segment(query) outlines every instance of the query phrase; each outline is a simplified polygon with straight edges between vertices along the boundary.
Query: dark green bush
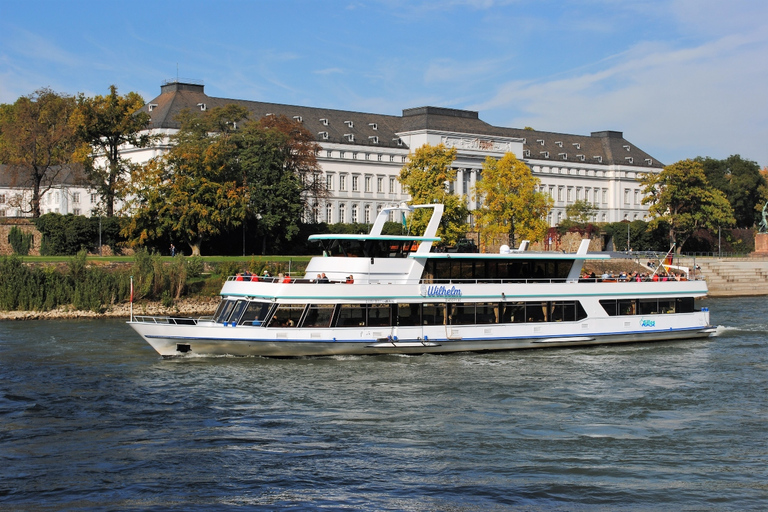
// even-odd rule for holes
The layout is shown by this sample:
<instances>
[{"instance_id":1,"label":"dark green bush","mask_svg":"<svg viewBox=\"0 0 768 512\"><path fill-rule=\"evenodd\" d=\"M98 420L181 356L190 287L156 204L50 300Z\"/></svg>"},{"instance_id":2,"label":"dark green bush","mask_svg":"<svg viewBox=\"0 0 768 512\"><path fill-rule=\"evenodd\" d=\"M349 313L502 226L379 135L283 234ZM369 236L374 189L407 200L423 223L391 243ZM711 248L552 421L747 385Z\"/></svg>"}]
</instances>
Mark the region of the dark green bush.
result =
<instances>
[{"instance_id":1,"label":"dark green bush","mask_svg":"<svg viewBox=\"0 0 768 512\"><path fill-rule=\"evenodd\" d=\"M30 233L25 233L17 226L12 226L9 232L8 241L12 248L15 254L23 256L28 255L33 243L33 235Z\"/></svg>"}]
</instances>

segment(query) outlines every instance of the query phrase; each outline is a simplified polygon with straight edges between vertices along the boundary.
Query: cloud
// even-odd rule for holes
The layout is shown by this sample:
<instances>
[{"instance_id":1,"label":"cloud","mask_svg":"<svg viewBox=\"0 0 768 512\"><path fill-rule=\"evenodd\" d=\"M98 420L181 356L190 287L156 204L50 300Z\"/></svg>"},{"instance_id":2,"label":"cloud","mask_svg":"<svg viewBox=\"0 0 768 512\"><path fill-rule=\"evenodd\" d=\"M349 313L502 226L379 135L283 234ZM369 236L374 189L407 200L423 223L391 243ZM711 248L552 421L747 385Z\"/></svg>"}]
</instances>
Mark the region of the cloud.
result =
<instances>
[{"instance_id":1,"label":"cloud","mask_svg":"<svg viewBox=\"0 0 768 512\"><path fill-rule=\"evenodd\" d=\"M336 67L320 69L313 71L314 74L322 75L345 74L344 70L340 68Z\"/></svg>"},{"instance_id":2,"label":"cloud","mask_svg":"<svg viewBox=\"0 0 768 512\"><path fill-rule=\"evenodd\" d=\"M679 159L708 154L721 159L735 152L752 159L768 161L764 141L767 134L764 121L768 116L764 92L768 77L768 37L764 31L729 35L687 47L677 47L667 42L642 42L623 52L590 66L593 70L576 69L555 77L510 81L500 86L493 98L474 107L508 116L501 124L512 126L532 126L537 129L581 133L606 129L623 130L627 138L637 143L662 160Z\"/></svg>"}]
</instances>

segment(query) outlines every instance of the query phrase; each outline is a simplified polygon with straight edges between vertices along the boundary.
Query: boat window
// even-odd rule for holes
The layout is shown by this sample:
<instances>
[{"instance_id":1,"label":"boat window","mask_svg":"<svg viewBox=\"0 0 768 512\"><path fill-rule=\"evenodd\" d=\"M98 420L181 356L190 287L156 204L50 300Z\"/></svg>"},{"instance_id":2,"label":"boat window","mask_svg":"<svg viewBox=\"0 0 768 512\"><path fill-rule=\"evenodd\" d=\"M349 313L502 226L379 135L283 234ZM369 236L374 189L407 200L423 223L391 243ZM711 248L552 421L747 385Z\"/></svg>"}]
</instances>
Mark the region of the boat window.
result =
<instances>
[{"instance_id":1,"label":"boat window","mask_svg":"<svg viewBox=\"0 0 768 512\"><path fill-rule=\"evenodd\" d=\"M547 302L526 302L526 318L527 322L547 322Z\"/></svg>"},{"instance_id":2,"label":"boat window","mask_svg":"<svg viewBox=\"0 0 768 512\"><path fill-rule=\"evenodd\" d=\"M695 306L693 297L685 297L681 298L676 298L676 312L681 313L689 313L695 311Z\"/></svg>"},{"instance_id":3,"label":"boat window","mask_svg":"<svg viewBox=\"0 0 768 512\"><path fill-rule=\"evenodd\" d=\"M397 325L402 326L412 326L421 324L420 311L420 304L398 304L397 311Z\"/></svg>"},{"instance_id":4,"label":"boat window","mask_svg":"<svg viewBox=\"0 0 768 512\"><path fill-rule=\"evenodd\" d=\"M691 296L671 299L633 299L611 300L601 300L600 304L606 311L609 316L626 315L633 315L637 314L642 315L680 313L687 313L695 311L694 306L694 300Z\"/></svg>"},{"instance_id":5,"label":"boat window","mask_svg":"<svg viewBox=\"0 0 768 512\"><path fill-rule=\"evenodd\" d=\"M636 304L635 300L631 299L623 299L618 301L618 310L620 315L636 315Z\"/></svg>"},{"instance_id":6,"label":"boat window","mask_svg":"<svg viewBox=\"0 0 768 512\"><path fill-rule=\"evenodd\" d=\"M302 327L330 327L335 305L331 304L311 304L308 308L307 313L302 323Z\"/></svg>"},{"instance_id":7,"label":"boat window","mask_svg":"<svg viewBox=\"0 0 768 512\"><path fill-rule=\"evenodd\" d=\"M470 325L475 324L475 303L464 303L462 304L450 304L448 317L450 325Z\"/></svg>"},{"instance_id":8,"label":"boat window","mask_svg":"<svg viewBox=\"0 0 768 512\"><path fill-rule=\"evenodd\" d=\"M609 316L626 315L635 315L637 310L635 299L625 299L617 300L608 299L599 301L601 305ZM640 301L645 303L643 307L648 308L656 308L656 299L646 301ZM644 314L651 314L649 313L641 313Z\"/></svg>"},{"instance_id":9,"label":"boat window","mask_svg":"<svg viewBox=\"0 0 768 512\"><path fill-rule=\"evenodd\" d=\"M225 300L221 300L218 305L213 315L213 320L217 322L218 322L220 317L223 310L227 305L229 301Z\"/></svg>"},{"instance_id":10,"label":"boat window","mask_svg":"<svg viewBox=\"0 0 768 512\"><path fill-rule=\"evenodd\" d=\"M367 319L367 325L373 327L390 326L392 325L391 318L391 314L392 308L387 304L372 304L368 306Z\"/></svg>"},{"instance_id":11,"label":"boat window","mask_svg":"<svg viewBox=\"0 0 768 512\"><path fill-rule=\"evenodd\" d=\"M423 304L422 309L422 319L424 325L445 325L445 316L446 304L442 303L437 303L435 304Z\"/></svg>"},{"instance_id":12,"label":"boat window","mask_svg":"<svg viewBox=\"0 0 768 512\"><path fill-rule=\"evenodd\" d=\"M240 325L249 325L258 326L263 324L269 312L271 305L270 303L253 301L248 303L247 307L240 320Z\"/></svg>"},{"instance_id":13,"label":"boat window","mask_svg":"<svg viewBox=\"0 0 768 512\"><path fill-rule=\"evenodd\" d=\"M676 303L675 299L669 300L660 299L658 302L658 312L663 314L672 313L676 313L675 305L676 307Z\"/></svg>"},{"instance_id":14,"label":"boat window","mask_svg":"<svg viewBox=\"0 0 768 512\"><path fill-rule=\"evenodd\" d=\"M297 326L305 309L305 305L285 304L279 304L268 325L270 327L293 327Z\"/></svg>"},{"instance_id":15,"label":"boat window","mask_svg":"<svg viewBox=\"0 0 768 512\"><path fill-rule=\"evenodd\" d=\"M502 323L522 323L526 321L525 310L525 303L521 302L515 302L511 303L502 303L503 310L502 319Z\"/></svg>"},{"instance_id":16,"label":"boat window","mask_svg":"<svg viewBox=\"0 0 768 512\"><path fill-rule=\"evenodd\" d=\"M339 314L337 320L336 327L342 327L365 326L366 321L365 308L365 304L341 304L339 310Z\"/></svg>"},{"instance_id":17,"label":"boat window","mask_svg":"<svg viewBox=\"0 0 768 512\"><path fill-rule=\"evenodd\" d=\"M422 281L427 283L452 281L463 282L515 282L538 281L547 282L554 281L558 282L566 280L573 263L572 259L546 261L540 260L506 260L461 258L449 259L436 259L431 259L426 263Z\"/></svg>"},{"instance_id":18,"label":"boat window","mask_svg":"<svg viewBox=\"0 0 768 512\"><path fill-rule=\"evenodd\" d=\"M220 305L217 312L216 316L214 317L214 321L222 323L228 321L229 318L236 303L236 301L232 300L224 300Z\"/></svg>"},{"instance_id":19,"label":"boat window","mask_svg":"<svg viewBox=\"0 0 768 512\"><path fill-rule=\"evenodd\" d=\"M229 318L229 321L233 323L233 324L238 322L249 301L243 300L239 300L235 305Z\"/></svg>"},{"instance_id":20,"label":"boat window","mask_svg":"<svg viewBox=\"0 0 768 512\"><path fill-rule=\"evenodd\" d=\"M616 300L600 300L600 304L609 316L618 316L617 302Z\"/></svg>"},{"instance_id":21,"label":"boat window","mask_svg":"<svg viewBox=\"0 0 768 512\"><path fill-rule=\"evenodd\" d=\"M574 321L581 320L587 317L587 315L580 302L576 301L559 301L551 303L550 321L556 322L563 321Z\"/></svg>"},{"instance_id":22,"label":"boat window","mask_svg":"<svg viewBox=\"0 0 768 512\"><path fill-rule=\"evenodd\" d=\"M497 323L498 319L498 304L494 303L478 303L476 309L476 324L490 324Z\"/></svg>"}]
</instances>

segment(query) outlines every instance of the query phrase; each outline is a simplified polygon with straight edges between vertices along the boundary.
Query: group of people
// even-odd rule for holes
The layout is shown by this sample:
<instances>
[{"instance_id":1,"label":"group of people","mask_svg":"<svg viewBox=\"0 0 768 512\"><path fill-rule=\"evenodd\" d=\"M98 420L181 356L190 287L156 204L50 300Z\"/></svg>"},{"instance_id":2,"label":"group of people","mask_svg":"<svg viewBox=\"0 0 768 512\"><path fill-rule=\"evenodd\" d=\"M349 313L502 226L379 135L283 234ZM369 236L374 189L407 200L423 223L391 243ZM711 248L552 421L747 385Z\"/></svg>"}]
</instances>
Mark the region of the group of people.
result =
<instances>
[{"instance_id":1,"label":"group of people","mask_svg":"<svg viewBox=\"0 0 768 512\"><path fill-rule=\"evenodd\" d=\"M259 281L260 277L257 275L250 272L246 269L245 271L237 273L235 279L237 281ZM267 279L271 277L268 271L265 269L261 277L263 279Z\"/></svg>"},{"instance_id":2,"label":"group of people","mask_svg":"<svg viewBox=\"0 0 768 512\"><path fill-rule=\"evenodd\" d=\"M236 274L235 279L237 281L263 281L283 283L290 283L294 280L288 275L284 275L283 273L279 273L277 278L271 277L268 271L264 270L263 274L260 276L251 273L247 270ZM317 274L317 278L309 282L322 283L329 283L331 282L325 273ZM353 275L350 275L345 278L345 283L350 284L354 283L354 279Z\"/></svg>"},{"instance_id":3,"label":"group of people","mask_svg":"<svg viewBox=\"0 0 768 512\"><path fill-rule=\"evenodd\" d=\"M640 273L636 271L632 273L622 272L615 276L612 272L606 271L598 278L594 272L582 274L582 280L598 282L639 282L652 281L654 282L675 280L677 281L686 280L684 276L672 272L668 273L664 272L657 272L650 275L646 273Z\"/></svg>"},{"instance_id":4,"label":"group of people","mask_svg":"<svg viewBox=\"0 0 768 512\"><path fill-rule=\"evenodd\" d=\"M329 278L327 277L325 273L321 273L323 274L317 274L316 279L313 281L316 283L329 283L331 282ZM350 284L354 283L354 279L353 275L350 275L345 278L345 283Z\"/></svg>"}]
</instances>

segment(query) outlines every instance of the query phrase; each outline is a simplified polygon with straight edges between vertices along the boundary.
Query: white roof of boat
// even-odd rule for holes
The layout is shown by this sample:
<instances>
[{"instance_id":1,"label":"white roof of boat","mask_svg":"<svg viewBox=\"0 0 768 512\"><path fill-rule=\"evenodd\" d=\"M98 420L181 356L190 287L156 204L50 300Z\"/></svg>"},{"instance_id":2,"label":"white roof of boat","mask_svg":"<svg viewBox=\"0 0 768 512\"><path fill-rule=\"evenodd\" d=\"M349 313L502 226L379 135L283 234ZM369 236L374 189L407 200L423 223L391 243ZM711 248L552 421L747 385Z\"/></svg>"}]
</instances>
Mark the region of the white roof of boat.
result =
<instances>
[{"instance_id":1,"label":"white roof of boat","mask_svg":"<svg viewBox=\"0 0 768 512\"><path fill-rule=\"evenodd\" d=\"M410 236L408 235L381 235L359 234L315 234L308 237L309 241L316 240L353 240L362 241L366 240L383 241L423 241L438 242L442 239L438 237Z\"/></svg>"}]
</instances>

